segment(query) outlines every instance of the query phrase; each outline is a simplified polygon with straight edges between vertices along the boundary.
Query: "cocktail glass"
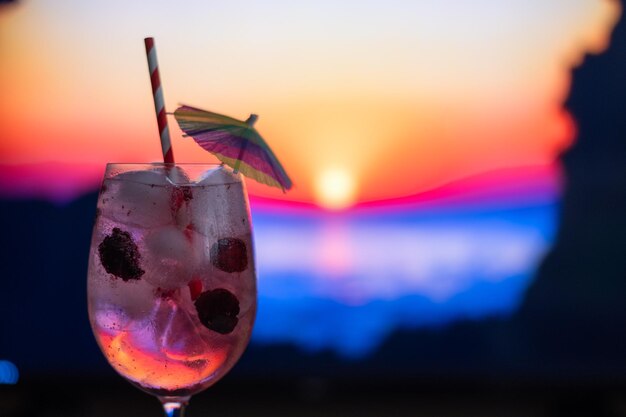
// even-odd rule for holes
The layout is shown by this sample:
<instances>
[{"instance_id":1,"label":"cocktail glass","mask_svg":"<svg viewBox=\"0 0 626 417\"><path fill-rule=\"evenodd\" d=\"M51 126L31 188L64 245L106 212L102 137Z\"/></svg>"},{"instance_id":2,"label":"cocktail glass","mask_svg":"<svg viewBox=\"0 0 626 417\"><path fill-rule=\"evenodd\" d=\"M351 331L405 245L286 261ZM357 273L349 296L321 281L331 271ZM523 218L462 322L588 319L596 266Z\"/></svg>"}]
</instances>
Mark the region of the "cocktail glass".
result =
<instances>
[{"instance_id":1,"label":"cocktail glass","mask_svg":"<svg viewBox=\"0 0 626 417\"><path fill-rule=\"evenodd\" d=\"M240 175L225 166L204 164L108 164L99 196L89 258L88 281L88 309L92 329L99 346L113 368L134 385L160 399L168 416L182 416L190 397L214 384L230 370L242 354L250 338L256 311L256 281L249 207L244 183Z\"/></svg>"}]
</instances>

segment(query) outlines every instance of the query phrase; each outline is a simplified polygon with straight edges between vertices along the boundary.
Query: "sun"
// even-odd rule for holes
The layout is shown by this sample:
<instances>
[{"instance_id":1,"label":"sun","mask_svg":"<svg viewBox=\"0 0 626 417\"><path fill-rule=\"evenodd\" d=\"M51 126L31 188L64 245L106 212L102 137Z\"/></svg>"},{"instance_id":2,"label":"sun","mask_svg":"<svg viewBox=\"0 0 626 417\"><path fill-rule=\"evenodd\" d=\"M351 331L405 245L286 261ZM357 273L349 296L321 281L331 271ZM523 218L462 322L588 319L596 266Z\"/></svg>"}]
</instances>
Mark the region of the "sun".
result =
<instances>
[{"instance_id":1,"label":"sun","mask_svg":"<svg viewBox=\"0 0 626 417\"><path fill-rule=\"evenodd\" d=\"M315 185L315 190L316 200L320 206L332 210L339 210L347 208L354 204L356 196L356 182L353 175L341 168L332 168L321 172L316 178Z\"/></svg>"}]
</instances>

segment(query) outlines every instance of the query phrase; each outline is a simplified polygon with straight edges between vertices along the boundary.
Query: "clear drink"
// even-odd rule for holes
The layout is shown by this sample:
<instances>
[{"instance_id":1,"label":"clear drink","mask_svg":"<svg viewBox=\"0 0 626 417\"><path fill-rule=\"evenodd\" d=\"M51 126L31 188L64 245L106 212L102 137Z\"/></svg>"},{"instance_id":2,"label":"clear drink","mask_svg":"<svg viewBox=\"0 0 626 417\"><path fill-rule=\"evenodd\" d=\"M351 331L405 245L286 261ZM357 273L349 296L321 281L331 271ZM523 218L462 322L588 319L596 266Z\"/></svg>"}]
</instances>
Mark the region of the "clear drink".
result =
<instances>
[{"instance_id":1,"label":"clear drink","mask_svg":"<svg viewBox=\"0 0 626 417\"><path fill-rule=\"evenodd\" d=\"M161 398L183 400L215 383L236 363L249 341L256 312L256 280L248 201L241 177L228 168L216 165L108 164L100 194L90 252L88 278L88 300L90 323L99 346L114 369L138 387Z\"/></svg>"}]
</instances>

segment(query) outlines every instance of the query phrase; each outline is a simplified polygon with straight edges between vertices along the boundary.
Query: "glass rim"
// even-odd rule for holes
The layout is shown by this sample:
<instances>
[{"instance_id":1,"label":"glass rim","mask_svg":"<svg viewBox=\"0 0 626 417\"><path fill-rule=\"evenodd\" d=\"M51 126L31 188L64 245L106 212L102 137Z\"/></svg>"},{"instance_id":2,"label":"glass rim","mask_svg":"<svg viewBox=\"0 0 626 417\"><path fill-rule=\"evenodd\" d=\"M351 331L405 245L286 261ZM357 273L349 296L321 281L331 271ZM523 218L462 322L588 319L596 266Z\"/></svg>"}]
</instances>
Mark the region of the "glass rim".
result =
<instances>
[{"instance_id":1,"label":"glass rim","mask_svg":"<svg viewBox=\"0 0 626 417\"><path fill-rule=\"evenodd\" d=\"M107 163L104 172L104 180L111 179L123 174L135 171L145 172L162 170L168 180L172 185L181 186L186 185L193 186L198 185L198 181L201 181L204 174L209 171L223 168L229 174L219 185L226 184L244 183L240 172L234 172L233 169L226 164L212 162L206 163L201 162L181 163L147 162L142 163ZM134 182L144 183L144 182L135 180ZM129 179L125 181L133 181ZM183 175L177 175L182 173Z\"/></svg>"},{"instance_id":2,"label":"glass rim","mask_svg":"<svg viewBox=\"0 0 626 417\"><path fill-rule=\"evenodd\" d=\"M226 164L218 162L177 162L173 163L159 162L109 162L105 164L107 167L112 166L136 166L140 165L151 166L163 166L167 167L182 166L211 166L216 167L221 166Z\"/></svg>"}]
</instances>

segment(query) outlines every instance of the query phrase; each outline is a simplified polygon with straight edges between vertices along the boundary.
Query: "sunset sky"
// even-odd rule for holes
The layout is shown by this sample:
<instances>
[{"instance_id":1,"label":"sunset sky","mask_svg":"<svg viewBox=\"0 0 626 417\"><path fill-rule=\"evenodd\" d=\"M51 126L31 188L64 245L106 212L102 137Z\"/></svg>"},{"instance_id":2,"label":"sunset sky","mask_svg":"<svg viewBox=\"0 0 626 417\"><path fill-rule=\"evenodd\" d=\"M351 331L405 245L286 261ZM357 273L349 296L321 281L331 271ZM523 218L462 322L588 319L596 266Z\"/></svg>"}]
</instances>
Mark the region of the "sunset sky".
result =
<instances>
[{"instance_id":1,"label":"sunset sky","mask_svg":"<svg viewBox=\"0 0 626 417\"><path fill-rule=\"evenodd\" d=\"M107 162L151 162L162 158L143 38L155 38L167 111L182 103L245 120L252 112L260 116L255 126L271 146L295 185L288 193L249 181L260 306L253 339L260 343L292 343L308 352L333 352L358 360L376 351L393 332L487 317L503 317L516 311L560 229L562 179L557 157L576 139L576 123L562 107L570 89L571 72L587 55L604 51L622 11L618 0L459 0L165 1L0 0L0 201L7 210L8 258L26 261L6 263L17 287L33 295L31 310L9 292L6 312L31 312L1 327L0 340L14 342L6 359L19 366L75 359L54 345L43 357L23 348L30 337L59 331L41 324L40 311L55 309L77 318L77 298L70 298L65 288L83 288L82 256L95 212L95 196ZM175 158L177 162L216 162L214 158L182 134L173 117L169 119Z\"/></svg>"},{"instance_id":2,"label":"sunset sky","mask_svg":"<svg viewBox=\"0 0 626 417\"><path fill-rule=\"evenodd\" d=\"M167 109L172 112L180 102L244 119L252 112L261 115L256 127L274 149L296 185L289 194L248 183L254 195L315 203L328 207L413 195L465 177L504 168L547 165L575 138L572 122L560 107L569 86L569 71L586 53L602 51L620 11L617 2L606 0L527 0L458 2L435 0L411 2L400 0L372 1L261 2L241 1L220 2L190 1L179 3L160 1L102 2L31 0L0 6L0 167L5 172L27 176L29 181L0 181L0 193L11 194L18 184L25 195L83 192L97 188L105 162L159 161L160 150L143 41L146 36L155 36ZM209 161L213 158L183 136L170 118L176 161Z\"/></svg>"}]
</instances>

